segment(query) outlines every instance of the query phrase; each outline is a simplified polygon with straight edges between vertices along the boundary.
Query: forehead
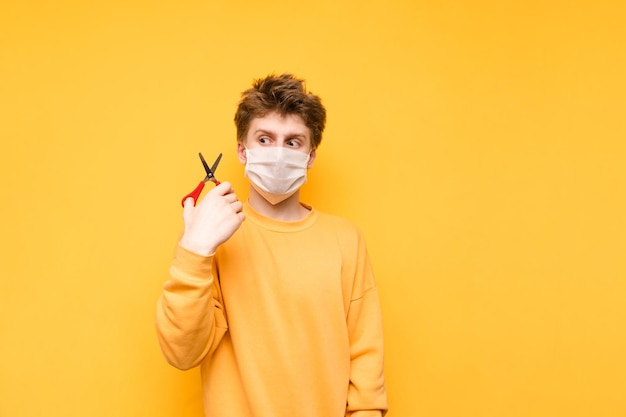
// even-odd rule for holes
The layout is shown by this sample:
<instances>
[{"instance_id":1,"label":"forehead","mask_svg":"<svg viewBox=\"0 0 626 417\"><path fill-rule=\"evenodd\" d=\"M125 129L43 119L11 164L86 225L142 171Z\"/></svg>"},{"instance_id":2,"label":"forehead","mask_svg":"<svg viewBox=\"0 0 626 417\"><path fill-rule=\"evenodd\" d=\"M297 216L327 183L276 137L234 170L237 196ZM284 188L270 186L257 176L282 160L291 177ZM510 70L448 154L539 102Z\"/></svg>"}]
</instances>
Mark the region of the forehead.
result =
<instances>
[{"instance_id":1,"label":"forehead","mask_svg":"<svg viewBox=\"0 0 626 417\"><path fill-rule=\"evenodd\" d=\"M300 115L292 114L282 115L276 112L271 112L264 116L253 118L249 125L247 136L248 137L256 135L261 132L278 136L300 136L310 140L311 132Z\"/></svg>"}]
</instances>

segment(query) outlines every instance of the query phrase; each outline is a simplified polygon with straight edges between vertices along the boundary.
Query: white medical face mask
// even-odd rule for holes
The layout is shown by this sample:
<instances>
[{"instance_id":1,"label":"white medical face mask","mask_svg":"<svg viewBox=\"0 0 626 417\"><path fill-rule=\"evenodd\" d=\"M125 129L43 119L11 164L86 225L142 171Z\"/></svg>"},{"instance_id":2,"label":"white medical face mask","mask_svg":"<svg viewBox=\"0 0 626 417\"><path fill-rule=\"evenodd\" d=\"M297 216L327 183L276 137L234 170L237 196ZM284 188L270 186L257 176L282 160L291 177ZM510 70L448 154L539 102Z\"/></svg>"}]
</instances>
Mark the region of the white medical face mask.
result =
<instances>
[{"instance_id":1,"label":"white medical face mask","mask_svg":"<svg viewBox=\"0 0 626 417\"><path fill-rule=\"evenodd\" d=\"M307 170L310 154L279 146L245 148L247 160L244 175L249 178L253 187L269 202L274 205L285 200L292 195L306 182Z\"/></svg>"}]
</instances>

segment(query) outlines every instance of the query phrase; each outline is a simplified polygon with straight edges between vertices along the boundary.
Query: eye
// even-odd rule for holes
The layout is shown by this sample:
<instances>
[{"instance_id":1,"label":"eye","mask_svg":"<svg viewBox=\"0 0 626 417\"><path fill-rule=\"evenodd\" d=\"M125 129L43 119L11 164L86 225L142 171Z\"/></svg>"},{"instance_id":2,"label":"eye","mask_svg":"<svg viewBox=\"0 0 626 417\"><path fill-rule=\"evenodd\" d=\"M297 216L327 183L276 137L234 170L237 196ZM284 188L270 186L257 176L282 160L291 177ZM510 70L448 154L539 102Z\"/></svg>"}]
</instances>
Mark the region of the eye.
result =
<instances>
[{"instance_id":1,"label":"eye","mask_svg":"<svg viewBox=\"0 0 626 417\"><path fill-rule=\"evenodd\" d=\"M287 141L286 143L288 147L296 148L300 146L300 142L292 139L292 140Z\"/></svg>"},{"instance_id":2,"label":"eye","mask_svg":"<svg viewBox=\"0 0 626 417\"><path fill-rule=\"evenodd\" d=\"M270 143L270 139L267 137L263 136L258 139L258 142L262 144L268 144Z\"/></svg>"}]
</instances>

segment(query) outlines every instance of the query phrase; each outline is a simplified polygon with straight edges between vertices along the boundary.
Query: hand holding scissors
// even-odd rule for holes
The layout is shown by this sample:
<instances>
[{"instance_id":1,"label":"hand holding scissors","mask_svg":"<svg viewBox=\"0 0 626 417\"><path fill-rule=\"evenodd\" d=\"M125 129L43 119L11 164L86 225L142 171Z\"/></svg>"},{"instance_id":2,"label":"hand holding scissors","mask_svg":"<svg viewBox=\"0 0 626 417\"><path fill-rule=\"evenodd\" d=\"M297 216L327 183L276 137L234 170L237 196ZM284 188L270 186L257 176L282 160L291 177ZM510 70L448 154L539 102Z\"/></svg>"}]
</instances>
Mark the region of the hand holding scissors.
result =
<instances>
[{"instance_id":1,"label":"hand holding scissors","mask_svg":"<svg viewBox=\"0 0 626 417\"><path fill-rule=\"evenodd\" d=\"M190 198L194 199L193 200L194 207L204 187L205 183L209 181L213 182L216 186L221 183L215 178L214 173L218 166L222 156L221 152L210 169L207 163L200 152L199 156L206 172L206 176L198 185L193 191L183 197L181 203L184 208L185 199Z\"/></svg>"},{"instance_id":2,"label":"hand holding scissors","mask_svg":"<svg viewBox=\"0 0 626 417\"><path fill-rule=\"evenodd\" d=\"M230 184L227 181L209 192L204 200L195 207L206 182L211 181L217 186L221 183L216 179L214 173L220 161L222 154L218 156L210 169L200 152L199 155L207 175L192 192L186 195L182 200L185 229L180 241L180 245L190 251L205 256L214 253L218 246L230 238L235 231L240 227L245 217L243 210L243 204L239 201ZM193 204L185 205L185 201L191 197Z\"/></svg>"}]
</instances>

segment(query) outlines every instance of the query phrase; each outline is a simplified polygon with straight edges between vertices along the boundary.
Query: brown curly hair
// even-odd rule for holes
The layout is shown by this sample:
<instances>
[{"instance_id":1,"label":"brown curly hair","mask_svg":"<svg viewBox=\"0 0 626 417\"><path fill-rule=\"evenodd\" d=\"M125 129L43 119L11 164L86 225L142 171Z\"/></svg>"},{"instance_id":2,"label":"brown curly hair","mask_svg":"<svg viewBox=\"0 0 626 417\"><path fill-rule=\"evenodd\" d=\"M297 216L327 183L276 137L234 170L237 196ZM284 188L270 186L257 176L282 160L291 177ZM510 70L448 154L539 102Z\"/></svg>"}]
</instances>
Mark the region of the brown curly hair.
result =
<instances>
[{"instance_id":1,"label":"brown curly hair","mask_svg":"<svg viewBox=\"0 0 626 417\"><path fill-rule=\"evenodd\" d=\"M264 78L256 79L251 87L242 93L241 98L234 119L237 130L237 142L243 142L247 133L251 120L258 117L262 117L273 112L277 112L283 116L294 114L300 116L311 132L311 149L316 149L320 144L326 120L326 111L319 97L307 91L305 81L297 78L291 74L278 75L272 74Z\"/></svg>"}]
</instances>

